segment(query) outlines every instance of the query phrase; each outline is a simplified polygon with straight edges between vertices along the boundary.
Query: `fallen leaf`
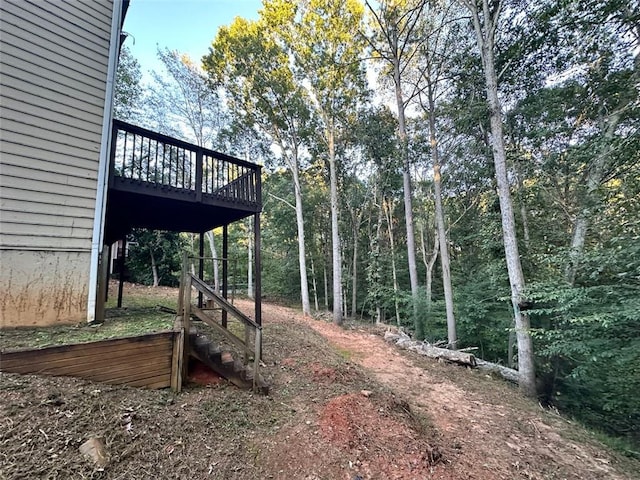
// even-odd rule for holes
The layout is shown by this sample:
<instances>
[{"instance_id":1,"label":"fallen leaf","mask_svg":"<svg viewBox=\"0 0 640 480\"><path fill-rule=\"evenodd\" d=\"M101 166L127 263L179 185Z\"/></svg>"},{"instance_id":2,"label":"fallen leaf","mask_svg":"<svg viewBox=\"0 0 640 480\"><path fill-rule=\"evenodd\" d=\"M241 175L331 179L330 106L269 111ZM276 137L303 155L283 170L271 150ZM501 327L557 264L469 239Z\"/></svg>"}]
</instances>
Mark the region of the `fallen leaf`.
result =
<instances>
[{"instance_id":1,"label":"fallen leaf","mask_svg":"<svg viewBox=\"0 0 640 480\"><path fill-rule=\"evenodd\" d=\"M104 444L101 438L95 437L91 437L79 447L79 452L95 463L97 467L104 468L108 462L107 452Z\"/></svg>"}]
</instances>

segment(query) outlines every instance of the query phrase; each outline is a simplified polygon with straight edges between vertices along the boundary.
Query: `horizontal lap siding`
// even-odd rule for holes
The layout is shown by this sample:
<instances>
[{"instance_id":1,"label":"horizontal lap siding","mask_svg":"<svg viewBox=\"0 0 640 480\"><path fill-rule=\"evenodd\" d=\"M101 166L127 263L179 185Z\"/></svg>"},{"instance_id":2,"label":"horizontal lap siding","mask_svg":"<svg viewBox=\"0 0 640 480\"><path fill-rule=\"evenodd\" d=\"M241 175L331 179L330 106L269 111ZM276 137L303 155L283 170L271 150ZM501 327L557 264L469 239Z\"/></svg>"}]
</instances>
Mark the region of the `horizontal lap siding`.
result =
<instances>
[{"instance_id":1,"label":"horizontal lap siding","mask_svg":"<svg viewBox=\"0 0 640 480\"><path fill-rule=\"evenodd\" d=\"M90 251L95 204L110 38L112 0L72 0L49 2L37 0L3 0L0 4L2 47L0 54L1 147L0 192L0 247L29 249Z\"/></svg>"}]
</instances>

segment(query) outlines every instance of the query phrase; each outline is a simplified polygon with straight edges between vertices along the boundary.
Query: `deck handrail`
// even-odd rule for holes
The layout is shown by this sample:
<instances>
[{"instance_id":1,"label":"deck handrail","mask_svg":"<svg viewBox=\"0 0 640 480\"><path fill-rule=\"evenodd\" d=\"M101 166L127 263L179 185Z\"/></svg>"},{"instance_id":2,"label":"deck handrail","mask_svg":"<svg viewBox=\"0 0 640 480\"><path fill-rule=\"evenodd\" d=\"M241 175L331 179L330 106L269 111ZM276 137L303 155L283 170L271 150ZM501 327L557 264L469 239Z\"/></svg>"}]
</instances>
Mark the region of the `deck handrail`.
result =
<instances>
[{"instance_id":1,"label":"deck handrail","mask_svg":"<svg viewBox=\"0 0 640 480\"><path fill-rule=\"evenodd\" d=\"M111 185L118 178L186 191L194 192L196 201L201 200L203 196L217 197L236 202L261 206L261 166L226 154L202 147L156 132L118 120L114 120L112 134L110 176Z\"/></svg>"},{"instance_id":2,"label":"deck handrail","mask_svg":"<svg viewBox=\"0 0 640 480\"><path fill-rule=\"evenodd\" d=\"M223 335L242 349L244 354L244 364L248 364L250 355L253 354L253 388L257 391L259 376L259 367L262 355L262 326L246 315L220 295L208 284L196 275L191 274L188 270L189 258L185 251L183 258L182 278L181 279L178 311L182 318L183 326L188 333L190 326L190 317L193 315ZM227 329L226 320L222 325L218 323L202 309L191 304L191 296L193 288L219 306L225 314L230 314L244 324L245 330L245 338L243 339ZM185 336L184 354L187 359L189 352L188 335ZM254 331L254 341L252 347L250 343L250 330Z\"/></svg>"},{"instance_id":3,"label":"deck handrail","mask_svg":"<svg viewBox=\"0 0 640 480\"><path fill-rule=\"evenodd\" d=\"M217 293L205 282L195 275L189 273L191 280L191 284L196 290L204 295L224 309L246 325L249 325L256 329L262 329L262 326L258 324L253 320L247 316Z\"/></svg>"}]
</instances>

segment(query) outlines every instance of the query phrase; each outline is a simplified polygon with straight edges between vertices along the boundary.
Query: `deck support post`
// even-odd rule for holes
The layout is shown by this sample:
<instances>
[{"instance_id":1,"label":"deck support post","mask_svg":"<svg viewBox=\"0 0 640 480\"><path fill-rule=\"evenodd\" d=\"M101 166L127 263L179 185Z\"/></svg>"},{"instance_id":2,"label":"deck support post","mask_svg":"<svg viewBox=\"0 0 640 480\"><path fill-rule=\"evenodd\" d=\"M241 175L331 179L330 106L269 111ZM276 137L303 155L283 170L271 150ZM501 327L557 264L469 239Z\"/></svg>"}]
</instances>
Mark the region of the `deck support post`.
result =
<instances>
[{"instance_id":1,"label":"deck support post","mask_svg":"<svg viewBox=\"0 0 640 480\"><path fill-rule=\"evenodd\" d=\"M257 213L254 216L254 280L255 314L255 320L258 325L262 325L261 316L261 251L260 246L261 238L260 215L261 214Z\"/></svg>"},{"instance_id":2,"label":"deck support post","mask_svg":"<svg viewBox=\"0 0 640 480\"><path fill-rule=\"evenodd\" d=\"M198 275L200 279L204 280L204 248L205 232L199 232L199 258L198 271ZM203 296L202 292L199 292L198 297L198 308L203 308Z\"/></svg>"},{"instance_id":3,"label":"deck support post","mask_svg":"<svg viewBox=\"0 0 640 480\"><path fill-rule=\"evenodd\" d=\"M107 253L108 251L107 262L107 283L106 281L104 300L106 302L108 301L109 293L109 277L111 265L112 257L112 249L108 246Z\"/></svg>"},{"instance_id":4,"label":"deck support post","mask_svg":"<svg viewBox=\"0 0 640 480\"><path fill-rule=\"evenodd\" d=\"M93 323L100 323L104 322L105 316L105 308L106 284L108 281L108 264L107 260L109 247L105 245L102 249L102 251L99 256L98 280L97 293L97 298Z\"/></svg>"},{"instance_id":5,"label":"deck support post","mask_svg":"<svg viewBox=\"0 0 640 480\"><path fill-rule=\"evenodd\" d=\"M126 235L122 240L122 248L120 251L120 255L118 259L119 271L119 281L117 303L117 307L120 308L122 307L123 290L124 278L125 263L126 257Z\"/></svg>"},{"instance_id":6,"label":"deck support post","mask_svg":"<svg viewBox=\"0 0 640 480\"><path fill-rule=\"evenodd\" d=\"M183 347L181 353L182 360L180 365L181 369L181 379L187 378L188 373L189 347L191 304L191 278L189 270L189 263L188 252L183 253L181 286L180 290L179 309L178 313L182 315L182 327L183 335L181 339Z\"/></svg>"},{"instance_id":7,"label":"deck support post","mask_svg":"<svg viewBox=\"0 0 640 480\"><path fill-rule=\"evenodd\" d=\"M228 225L225 224L223 227L223 240L222 251L223 265L222 296L226 301L228 297ZM222 323L223 327L227 328L227 313L223 308L222 315Z\"/></svg>"},{"instance_id":8,"label":"deck support post","mask_svg":"<svg viewBox=\"0 0 640 480\"><path fill-rule=\"evenodd\" d=\"M254 216L254 271L254 293L255 315L255 322L262 327L261 308L261 251L260 246L261 238L260 215L261 214L257 213ZM262 337L260 334L259 345L259 357L254 360L258 363L262 358Z\"/></svg>"}]
</instances>

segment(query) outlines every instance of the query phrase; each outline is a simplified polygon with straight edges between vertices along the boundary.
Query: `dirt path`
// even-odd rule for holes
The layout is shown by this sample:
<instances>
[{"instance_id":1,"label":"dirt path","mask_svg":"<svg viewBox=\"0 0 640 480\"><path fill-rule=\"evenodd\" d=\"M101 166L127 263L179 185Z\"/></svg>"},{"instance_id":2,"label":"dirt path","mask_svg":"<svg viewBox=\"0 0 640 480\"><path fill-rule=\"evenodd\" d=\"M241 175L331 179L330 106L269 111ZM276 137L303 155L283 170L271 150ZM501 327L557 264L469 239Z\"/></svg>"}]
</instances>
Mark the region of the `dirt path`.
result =
<instances>
[{"instance_id":1,"label":"dirt path","mask_svg":"<svg viewBox=\"0 0 640 480\"><path fill-rule=\"evenodd\" d=\"M407 401L412 410L425 414L437 432L437 442L447 460L444 466L433 470L434 478L479 479L512 479L517 478L540 479L618 479L631 478L617 471L615 458L583 437L574 441L568 438L576 433L576 427L566 420L521 397L516 389L504 382L458 366L440 364L400 350L384 341L380 335L362 328L343 329L325 321L305 318L289 309L265 304L263 316L266 322L293 320L307 325L329 340L332 344L371 374L374 378Z\"/></svg>"}]
</instances>

